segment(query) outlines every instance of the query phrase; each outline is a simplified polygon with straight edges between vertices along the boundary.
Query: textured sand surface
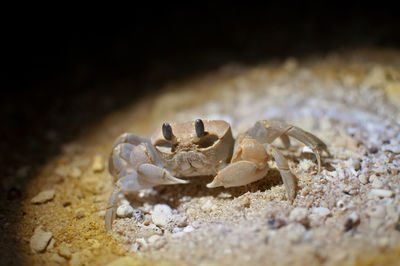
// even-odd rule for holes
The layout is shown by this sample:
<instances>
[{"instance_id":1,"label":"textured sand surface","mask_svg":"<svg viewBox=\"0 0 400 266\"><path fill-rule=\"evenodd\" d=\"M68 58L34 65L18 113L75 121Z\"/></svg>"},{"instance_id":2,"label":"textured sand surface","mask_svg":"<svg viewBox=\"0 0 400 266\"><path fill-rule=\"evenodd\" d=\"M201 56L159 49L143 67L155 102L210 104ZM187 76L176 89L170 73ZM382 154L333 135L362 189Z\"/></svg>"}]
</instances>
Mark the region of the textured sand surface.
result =
<instances>
[{"instance_id":1,"label":"textured sand surface","mask_svg":"<svg viewBox=\"0 0 400 266\"><path fill-rule=\"evenodd\" d=\"M166 264L179 262L184 265L227 265L300 264L304 265L335 264L361 265L367 263L395 264L400 258L400 111L400 53L393 51L380 52L366 51L357 53L341 54L306 60L287 59L283 62L268 63L255 67L228 65L215 72L178 84L170 84L158 95L145 98L126 109L108 116L104 121L64 147L62 154L46 165L30 185L27 199L22 202L23 215L18 221L19 234L25 253L20 255L33 264L104 264L114 261L112 265L126 265L130 263ZM312 132L327 144L333 157L323 157L323 171L318 175L314 156L303 150L300 143L293 141L290 150L281 149L288 159L291 170L298 178L298 193L292 205L286 200L283 184L273 161L268 162L271 169L264 179L243 187L209 189L205 186L212 177L192 178L189 185L161 186L121 198L121 204L129 204L137 210L134 218L118 218L114 223L114 232L108 235L104 229L104 215L106 203L112 187L112 180L108 172L107 160L114 139L123 132L133 132L139 135L148 136L165 121L188 121L197 118L226 120L231 124L234 136L250 127L259 119L280 119ZM44 252L34 253L29 246L34 230L40 225L45 232L53 234ZM48 195L34 204L30 200L44 190L55 190L54 198ZM166 216L165 221L158 215L162 207Z\"/></svg>"}]
</instances>

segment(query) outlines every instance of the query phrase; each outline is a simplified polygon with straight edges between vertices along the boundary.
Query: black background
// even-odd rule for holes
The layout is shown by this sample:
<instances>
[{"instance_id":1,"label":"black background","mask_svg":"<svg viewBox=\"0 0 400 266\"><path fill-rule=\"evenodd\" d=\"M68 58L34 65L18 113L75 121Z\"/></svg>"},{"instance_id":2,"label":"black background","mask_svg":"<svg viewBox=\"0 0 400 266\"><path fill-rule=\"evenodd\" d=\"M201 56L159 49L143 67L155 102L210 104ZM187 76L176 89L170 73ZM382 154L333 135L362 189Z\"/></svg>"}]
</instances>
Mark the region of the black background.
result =
<instances>
[{"instance_id":1,"label":"black background","mask_svg":"<svg viewBox=\"0 0 400 266\"><path fill-rule=\"evenodd\" d=\"M60 144L66 142L107 113L134 102L143 94L152 93L168 81L184 79L196 74L215 69L227 63L255 64L272 59L283 59L289 56L305 57L312 55L324 55L329 52L369 47L384 48L397 48L400 43L400 22L398 9L383 2L324 3L317 1L246 3L224 2L212 3L203 2L190 6L152 2L140 7L133 2L126 6L108 7L100 13L95 7L67 6L62 7L48 6L20 9L2 10L9 15L2 18L2 62L5 69L0 109L2 121L0 141L0 176L13 176L21 166L29 166L30 177L46 159L59 151ZM11 186L2 185L4 190L9 191Z\"/></svg>"}]
</instances>

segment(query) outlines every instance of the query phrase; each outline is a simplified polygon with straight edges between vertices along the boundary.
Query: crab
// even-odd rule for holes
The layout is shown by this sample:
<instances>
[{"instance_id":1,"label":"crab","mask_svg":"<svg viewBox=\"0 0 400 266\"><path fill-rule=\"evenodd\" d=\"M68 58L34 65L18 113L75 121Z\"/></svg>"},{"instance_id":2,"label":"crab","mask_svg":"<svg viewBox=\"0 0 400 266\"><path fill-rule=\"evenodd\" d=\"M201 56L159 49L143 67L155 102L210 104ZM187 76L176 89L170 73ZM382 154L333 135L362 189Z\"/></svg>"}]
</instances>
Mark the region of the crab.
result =
<instances>
[{"instance_id":1,"label":"crab","mask_svg":"<svg viewBox=\"0 0 400 266\"><path fill-rule=\"evenodd\" d=\"M150 139L130 133L125 133L118 137L114 143L109 160L109 170L115 181L115 186L110 195L105 217L106 230L110 231L115 218L118 200L118 196L121 192L125 194L159 185L184 184L189 182L183 177L204 176L215 176L212 182L207 184L207 188L243 186L266 177L269 170L268 161L273 158L281 175L285 189L287 199L292 203L296 195L296 178L290 171L287 160L278 148L271 144L279 137L286 149L290 146L289 136L296 139L310 148L316 156L318 173L321 171L321 155L324 151L330 156L326 144L316 136L295 126L277 120L262 120L257 122L247 132L240 134L234 140L230 126L225 120L198 120L188 122L171 124L166 122L155 132Z\"/></svg>"}]
</instances>

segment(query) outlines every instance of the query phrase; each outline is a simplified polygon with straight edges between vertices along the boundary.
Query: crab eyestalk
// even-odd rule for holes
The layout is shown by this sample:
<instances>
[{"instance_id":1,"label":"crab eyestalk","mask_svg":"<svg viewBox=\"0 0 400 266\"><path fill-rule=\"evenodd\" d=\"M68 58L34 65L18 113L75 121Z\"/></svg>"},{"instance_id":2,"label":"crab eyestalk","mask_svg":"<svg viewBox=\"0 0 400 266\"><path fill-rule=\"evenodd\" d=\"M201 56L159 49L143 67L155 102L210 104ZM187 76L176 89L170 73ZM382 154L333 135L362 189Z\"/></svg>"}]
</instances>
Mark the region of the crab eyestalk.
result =
<instances>
[{"instance_id":1,"label":"crab eyestalk","mask_svg":"<svg viewBox=\"0 0 400 266\"><path fill-rule=\"evenodd\" d=\"M171 127L169 123L165 122L164 122L162 126L162 132L165 139L171 141L173 137L172 127Z\"/></svg>"},{"instance_id":2,"label":"crab eyestalk","mask_svg":"<svg viewBox=\"0 0 400 266\"><path fill-rule=\"evenodd\" d=\"M171 125L167 122L164 122L162 126L162 133L165 140L166 140L172 144L176 144L177 141L175 136L172 130L172 129Z\"/></svg>"},{"instance_id":3,"label":"crab eyestalk","mask_svg":"<svg viewBox=\"0 0 400 266\"><path fill-rule=\"evenodd\" d=\"M201 119L197 119L196 121L195 119L195 129L197 137L200 138L205 135L204 124L202 120Z\"/></svg>"}]
</instances>

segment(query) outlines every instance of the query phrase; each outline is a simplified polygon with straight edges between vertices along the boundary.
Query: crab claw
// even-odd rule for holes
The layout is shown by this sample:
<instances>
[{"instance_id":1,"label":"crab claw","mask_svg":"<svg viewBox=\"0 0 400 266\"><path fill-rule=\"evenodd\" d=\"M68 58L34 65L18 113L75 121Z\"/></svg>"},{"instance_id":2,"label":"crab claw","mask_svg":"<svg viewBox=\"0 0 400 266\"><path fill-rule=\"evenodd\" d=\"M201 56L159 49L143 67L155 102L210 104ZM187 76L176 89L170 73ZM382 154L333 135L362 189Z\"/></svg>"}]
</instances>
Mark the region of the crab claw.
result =
<instances>
[{"instance_id":1,"label":"crab claw","mask_svg":"<svg viewBox=\"0 0 400 266\"><path fill-rule=\"evenodd\" d=\"M268 171L268 166L263 169L259 169L255 163L248 161L239 161L234 163L233 163L218 172L213 181L206 186L209 188L213 188L221 186L228 187L242 186L261 179L265 176Z\"/></svg>"},{"instance_id":2,"label":"crab claw","mask_svg":"<svg viewBox=\"0 0 400 266\"><path fill-rule=\"evenodd\" d=\"M140 165L137 171L141 179L146 181L155 185L168 184L184 184L188 183L188 181L177 178L173 176L166 170L155 165L151 164L143 164L141 165Z\"/></svg>"}]
</instances>

